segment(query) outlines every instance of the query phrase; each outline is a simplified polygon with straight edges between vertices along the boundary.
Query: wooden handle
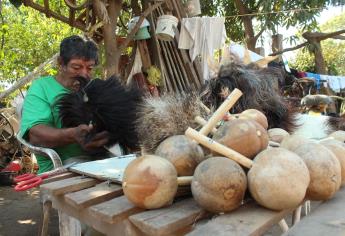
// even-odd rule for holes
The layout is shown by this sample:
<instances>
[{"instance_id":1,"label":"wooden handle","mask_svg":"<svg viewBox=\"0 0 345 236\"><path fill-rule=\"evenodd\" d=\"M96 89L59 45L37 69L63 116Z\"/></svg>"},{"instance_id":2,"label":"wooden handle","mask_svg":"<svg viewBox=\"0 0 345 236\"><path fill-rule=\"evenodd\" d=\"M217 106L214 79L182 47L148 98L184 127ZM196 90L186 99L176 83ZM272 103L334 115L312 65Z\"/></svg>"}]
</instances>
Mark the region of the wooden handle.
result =
<instances>
[{"instance_id":1,"label":"wooden handle","mask_svg":"<svg viewBox=\"0 0 345 236\"><path fill-rule=\"evenodd\" d=\"M221 105L215 112L211 117L205 126L202 127L202 128L199 132L204 135L208 135L211 131L216 125L224 116L226 114L242 95L242 93L240 90L236 89L234 89L231 93L225 100Z\"/></svg>"},{"instance_id":2,"label":"wooden handle","mask_svg":"<svg viewBox=\"0 0 345 236\"><path fill-rule=\"evenodd\" d=\"M177 180L178 186L181 186L190 185L192 181L193 177L194 176L184 176L182 177L178 177Z\"/></svg>"},{"instance_id":3,"label":"wooden handle","mask_svg":"<svg viewBox=\"0 0 345 236\"><path fill-rule=\"evenodd\" d=\"M280 147L280 143L272 141L269 141L269 146L274 147Z\"/></svg>"},{"instance_id":4,"label":"wooden handle","mask_svg":"<svg viewBox=\"0 0 345 236\"><path fill-rule=\"evenodd\" d=\"M197 142L209 148L210 149L227 157L248 168L251 168L253 161L251 160L239 153L209 138L193 129L189 127L186 131L185 134L186 136L191 138L195 140Z\"/></svg>"},{"instance_id":5,"label":"wooden handle","mask_svg":"<svg viewBox=\"0 0 345 236\"><path fill-rule=\"evenodd\" d=\"M200 116L196 116L194 120L200 125L205 126L207 123L207 121L201 117ZM214 128L211 130L211 134L215 134L217 130L218 129Z\"/></svg>"},{"instance_id":6,"label":"wooden handle","mask_svg":"<svg viewBox=\"0 0 345 236\"><path fill-rule=\"evenodd\" d=\"M211 111L204 103L200 102L200 106L205 110L207 114L211 114Z\"/></svg>"}]
</instances>

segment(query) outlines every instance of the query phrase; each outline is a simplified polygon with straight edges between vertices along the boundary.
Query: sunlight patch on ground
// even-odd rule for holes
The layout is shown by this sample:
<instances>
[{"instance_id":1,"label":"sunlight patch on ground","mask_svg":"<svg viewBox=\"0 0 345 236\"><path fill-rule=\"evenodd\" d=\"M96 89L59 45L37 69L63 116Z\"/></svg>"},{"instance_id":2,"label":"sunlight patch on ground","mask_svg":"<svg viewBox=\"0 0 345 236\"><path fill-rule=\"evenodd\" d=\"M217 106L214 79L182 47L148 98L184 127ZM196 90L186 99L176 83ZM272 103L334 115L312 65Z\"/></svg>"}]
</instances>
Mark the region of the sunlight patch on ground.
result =
<instances>
[{"instance_id":1,"label":"sunlight patch on ground","mask_svg":"<svg viewBox=\"0 0 345 236\"><path fill-rule=\"evenodd\" d=\"M18 220L17 222L20 224L26 224L35 225L36 223L34 220L30 219L26 220Z\"/></svg>"},{"instance_id":2,"label":"sunlight patch on ground","mask_svg":"<svg viewBox=\"0 0 345 236\"><path fill-rule=\"evenodd\" d=\"M32 196L35 196L36 198L40 196L39 195L40 191L38 190L32 190L31 193L28 193Z\"/></svg>"}]
</instances>

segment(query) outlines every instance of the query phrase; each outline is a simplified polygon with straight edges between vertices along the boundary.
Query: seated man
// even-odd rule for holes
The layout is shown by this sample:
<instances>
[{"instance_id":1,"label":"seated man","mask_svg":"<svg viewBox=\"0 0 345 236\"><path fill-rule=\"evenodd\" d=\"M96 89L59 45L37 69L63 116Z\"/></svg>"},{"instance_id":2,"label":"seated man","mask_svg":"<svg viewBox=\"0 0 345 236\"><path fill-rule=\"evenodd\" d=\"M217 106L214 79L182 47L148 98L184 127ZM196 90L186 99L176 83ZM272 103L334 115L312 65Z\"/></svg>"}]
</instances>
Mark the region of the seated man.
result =
<instances>
[{"instance_id":1,"label":"seated man","mask_svg":"<svg viewBox=\"0 0 345 236\"><path fill-rule=\"evenodd\" d=\"M64 164L69 163L73 160L78 162L87 161L92 161L91 157L87 156L85 151L95 148L102 147L108 140L108 136L107 132L98 133L92 140L85 144L84 139L85 135L92 130L92 125L83 124L72 128L61 128L61 122L56 104L55 103L59 96L70 91L78 91L80 84L76 77L83 77L90 81L92 71L94 67L98 62L98 49L96 44L90 40L84 39L78 36L71 36L62 40L60 47L60 54L58 58L58 74L55 76L45 76L33 82L24 101L20 131L20 135L34 145L43 147L52 148L58 153L61 159ZM53 169L53 164L49 158L41 156L37 156L39 168L39 174Z\"/></svg>"}]
</instances>

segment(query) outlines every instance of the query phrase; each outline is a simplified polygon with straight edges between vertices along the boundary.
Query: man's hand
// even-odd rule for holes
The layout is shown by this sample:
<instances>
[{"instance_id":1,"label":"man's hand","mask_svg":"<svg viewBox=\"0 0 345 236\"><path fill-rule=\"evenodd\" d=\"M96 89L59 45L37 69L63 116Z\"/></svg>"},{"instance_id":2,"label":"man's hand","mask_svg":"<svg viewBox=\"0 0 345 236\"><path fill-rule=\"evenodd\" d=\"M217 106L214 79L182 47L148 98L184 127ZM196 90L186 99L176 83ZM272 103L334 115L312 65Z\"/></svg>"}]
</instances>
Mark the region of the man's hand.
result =
<instances>
[{"instance_id":1,"label":"man's hand","mask_svg":"<svg viewBox=\"0 0 345 236\"><path fill-rule=\"evenodd\" d=\"M83 124L76 127L75 139L80 146L86 151L98 148L104 146L109 140L109 134L107 131L103 131L92 135L91 139L87 136L92 132L93 126L91 125L87 125Z\"/></svg>"}]
</instances>

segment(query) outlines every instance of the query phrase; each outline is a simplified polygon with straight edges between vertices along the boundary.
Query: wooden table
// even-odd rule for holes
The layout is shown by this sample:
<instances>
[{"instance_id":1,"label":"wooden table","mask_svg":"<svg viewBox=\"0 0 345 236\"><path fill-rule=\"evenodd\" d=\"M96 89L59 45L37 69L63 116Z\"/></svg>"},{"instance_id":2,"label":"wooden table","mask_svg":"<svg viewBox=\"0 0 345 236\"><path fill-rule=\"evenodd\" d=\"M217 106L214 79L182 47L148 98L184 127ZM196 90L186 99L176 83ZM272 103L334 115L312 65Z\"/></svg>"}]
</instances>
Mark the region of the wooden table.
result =
<instances>
[{"instance_id":1,"label":"wooden table","mask_svg":"<svg viewBox=\"0 0 345 236\"><path fill-rule=\"evenodd\" d=\"M178 197L174 204L165 208L154 210L143 210L131 204L123 194L122 188L120 185L97 180L93 178L77 175L73 173L67 173L49 179L40 187L41 193L41 197L44 203L49 205L63 213L73 217L107 235L181 235L259 235L266 231L276 224L293 210L276 211L272 211L259 206L253 202L248 202L238 209L230 213L214 216L200 208L196 203L191 196ZM61 235L71 235L71 232L60 232ZM180 195L185 195L186 191L179 190Z\"/></svg>"}]
</instances>

